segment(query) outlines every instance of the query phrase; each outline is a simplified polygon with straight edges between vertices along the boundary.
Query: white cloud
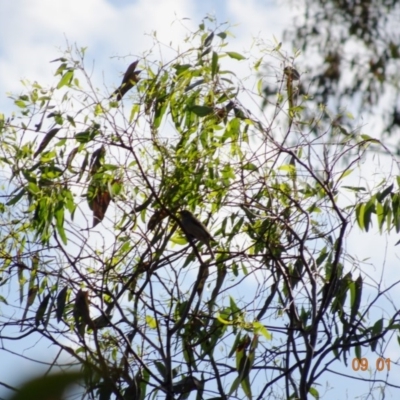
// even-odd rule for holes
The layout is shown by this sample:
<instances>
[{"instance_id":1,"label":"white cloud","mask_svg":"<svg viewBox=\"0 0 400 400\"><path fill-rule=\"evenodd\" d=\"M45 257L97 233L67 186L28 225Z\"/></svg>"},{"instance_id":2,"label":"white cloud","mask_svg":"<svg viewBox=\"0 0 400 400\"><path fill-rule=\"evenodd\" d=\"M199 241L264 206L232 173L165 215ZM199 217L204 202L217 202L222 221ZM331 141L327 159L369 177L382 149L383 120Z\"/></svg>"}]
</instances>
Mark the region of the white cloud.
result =
<instances>
[{"instance_id":1,"label":"white cloud","mask_svg":"<svg viewBox=\"0 0 400 400\"><path fill-rule=\"evenodd\" d=\"M10 105L3 96L6 91L21 91L20 79L24 78L42 83L54 83L53 73L56 66L49 61L60 56L59 50L64 50L68 43L88 48L87 58L88 62L95 60L96 74L108 69L118 68L120 72L126 65L115 67L109 59L110 56L138 55L152 46L152 39L146 34L156 30L162 42L169 43L171 40L178 44L183 36L183 27L178 23L172 23L178 18L189 17L193 12L189 2L178 0L164 1L160 0L150 1L141 0L127 5L117 7L104 0L71 0L67 2L50 0L15 0L0 3L0 15L13 16L2 20L2 39L0 39L0 85L2 92L0 99L0 108L3 112L5 107Z\"/></svg>"},{"instance_id":2,"label":"white cloud","mask_svg":"<svg viewBox=\"0 0 400 400\"><path fill-rule=\"evenodd\" d=\"M88 47L88 60L96 60L96 68L109 69L105 64L110 56L138 55L152 47L153 43L149 33L156 31L159 40L167 46L171 41L175 45L179 45L188 29L194 29L205 16L206 10L200 15L204 7L194 1L174 0L141 0L123 4L118 6L104 0L71 0L67 2L60 0L15 0L0 3L0 15L11 17L2 19L2 38L0 38L0 85L2 91L19 90L19 78L27 78L41 82L49 82L54 66L49 61L60 56L58 49L66 49L66 38L69 43ZM256 36L260 31L267 37L273 33L279 36L281 30L288 18L281 15L288 15L271 6L266 7L254 0L245 3L235 0L214 4L212 10L220 21L230 20L240 24L233 31L244 47L249 45L251 36ZM183 21L178 20L182 18L189 18Z\"/></svg>"}]
</instances>

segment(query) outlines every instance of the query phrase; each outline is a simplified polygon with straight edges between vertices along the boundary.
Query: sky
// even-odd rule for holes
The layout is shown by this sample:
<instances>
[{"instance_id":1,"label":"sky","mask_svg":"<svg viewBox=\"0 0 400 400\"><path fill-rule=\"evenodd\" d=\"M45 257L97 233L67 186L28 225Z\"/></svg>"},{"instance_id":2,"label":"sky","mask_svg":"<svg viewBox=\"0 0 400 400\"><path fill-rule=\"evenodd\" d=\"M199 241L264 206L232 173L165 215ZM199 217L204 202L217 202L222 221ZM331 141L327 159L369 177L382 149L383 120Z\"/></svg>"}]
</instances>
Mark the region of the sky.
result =
<instances>
[{"instance_id":1,"label":"sky","mask_svg":"<svg viewBox=\"0 0 400 400\"><path fill-rule=\"evenodd\" d=\"M172 43L179 44L187 33L195 29L205 16L209 14L216 17L219 23L230 22L235 38L230 39L230 47L238 52L248 49L256 38L262 38L268 42L273 42L274 38L281 42L284 28L289 26L295 10L288 7L289 2L266 0L204 0L200 1L186 0L42 0L1 0L0 5L0 15L2 16L0 42L0 112L7 114L14 109L12 101L4 94L8 92L20 93L24 90L20 80L37 81L44 85L54 85L59 79L53 75L58 64L49 62L59 57L68 44L87 48L86 63L91 66L95 83L111 91L119 84L122 74L130 63L153 45L152 35L156 32L158 38L165 44ZM377 233L349 237L348 247L358 249L362 245L364 258L370 258L373 265L384 265L390 269L392 263L398 260L388 249L398 239L381 237ZM17 361L5 357L4 352L0 351L0 381L8 382L13 384L19 381L21 374L33 373L37 370L29 362L18 359L18 374L6 365ZM23 347L35 346L35 343L24 342ZM47 348L48 354L55 354L55 349ZM286 51L291 52L290 46L286 45ZM0 398L3 390L0 386Z\"/></svg>"},{"instance_id":2,"label":"sky","mask_svg":"<svg viewBox=\"0 0 400 400\"><path fill-rule=\"evenodd\" d=\"M61 56L68 43L88 48L86 61L93 64L94 75L103 77L106 83L117 85L120 79L120 74L133 59L152 47L153 41L150 34L156 32L159 39L165 43L180 43L188 29L195 29L207 14L215 16L219 22L229 22L237 25L234 30L236 37L232 42L239 48L248 46L252 38L260 35L271 40L273 35L280 37L284 27L290 20L288 11L284 12L272 1L244 1L232 0L228 1L144 0L133 1L123 0L71 0L67 2L59 0L15 0L0 2L0 15L9 17L2 20L0 44L0 87L2 93L10 91L17 92L21 90L21 79L52 83L55 67L50 61ZM8 104L7 99L1 96L0 109L4 111Z\"/></svg>"}]
</instances>

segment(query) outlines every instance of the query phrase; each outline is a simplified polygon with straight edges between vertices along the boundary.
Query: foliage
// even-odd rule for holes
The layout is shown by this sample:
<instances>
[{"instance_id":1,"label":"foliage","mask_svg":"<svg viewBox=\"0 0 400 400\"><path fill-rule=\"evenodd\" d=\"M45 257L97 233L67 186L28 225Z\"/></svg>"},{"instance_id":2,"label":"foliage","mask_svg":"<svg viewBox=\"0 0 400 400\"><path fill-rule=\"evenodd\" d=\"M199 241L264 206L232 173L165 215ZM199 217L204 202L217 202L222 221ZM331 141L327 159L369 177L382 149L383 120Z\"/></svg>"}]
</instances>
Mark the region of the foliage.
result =
<instances>
[{"instance_id":1,"label":"foliage","mask_svg":"<svg viewBox=\"0 0 400 400\"><path fill-rule=\"evenodd\" d=\"M399 228L398 183L389 187L389 178L370 191L354 185L350 179L372 145L385 149L378 141L355 133L349 135L337 121L327 130L322 118L328 114L324 106L315 111L312 120L305 116L310 98L294 95L298 82L293 70L281 68L275 87L277 101L261 110L255 105L263 103L262 81L254 84L257 94L245 88L236 71L251 66L253 79L261 62L228 49L228 30L216 26L212 31L202 23L198 31L188 36L189 49L179 51L163 64L149 61L150 55L140 60L141 77L120 102L96 89L84 67L84 49L70 49L58 61L58 85L48 88L35 83L27 86L25 94L13 98L19 110L10 118L1 118L1 160L4 170L2 213L1 288L17 288L18 298L2 296L3 305L16 311L12 319L2 315L0 336L7 350L7 339L15 340L38 335L60 349L68 366L79 365L85 374L82 389L85 398L188 398L297 398L320 397L319 385L338 360L344 365L368 350L382 356L382 345L391 332L399 329L397 309L389 310L377 321L369 317L385 294L377 290L375 297L366 299L366 282L373 286L346 249L346 238L355 220L367 231L374 212L379 218L379 227ZM204 221L214 238L214 261L204 245L184 235L178 211L187 209ZM53 361L53 369L64 367L62 357ZM355 194L353 200L343 198L348 191ZM288 60L281 58L285 68L292 68ZM349 161L345 168L341 162L346 156Z\"/></svg>"},{"instance_id":2,"label":"foliage","mask_svg":"<svg viewBox=\"0 0 400 400\"><path fill-rule=\"evenodd\" d=\"M391 135L397 151L400 147L397 138L400 125L399 91L400 41L397 28L400 15L400 2L396 0L379 0L363 1L345 0L341 1L311 0L303 0L301 6L302 14L297 16L292 26L287 29L286 36L293 43L294 47L302 51L303 56L297 59L297 67L302 73L303 90L311 85L316 103L328 104L338 112L342 125L349 126L351 122L343 111L351 107L351 112L359 114L369 112L374 115L376 126L385 126L382 133L386 135Z\"/></svg>"}]
</instances>

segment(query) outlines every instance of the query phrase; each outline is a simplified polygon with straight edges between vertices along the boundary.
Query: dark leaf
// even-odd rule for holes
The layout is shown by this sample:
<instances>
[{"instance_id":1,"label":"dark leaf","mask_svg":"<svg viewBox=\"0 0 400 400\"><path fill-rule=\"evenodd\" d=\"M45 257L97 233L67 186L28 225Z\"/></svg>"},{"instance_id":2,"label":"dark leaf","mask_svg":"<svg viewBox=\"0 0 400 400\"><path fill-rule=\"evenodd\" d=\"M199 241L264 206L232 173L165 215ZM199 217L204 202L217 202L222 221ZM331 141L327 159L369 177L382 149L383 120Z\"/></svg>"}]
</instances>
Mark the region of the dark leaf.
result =
<instances>
[{"instance_id":1,"label":"dark leaf","mask_svg":"<svg viewBox=\"0 0 400 400\"><path fill-rule=\"evenodd\" d=\"M190 106L190 111L194 113L198 116L203 117L208 115L214 112L214 110L212 107L204 106L192 106L191 108Z\"/></svg>"},{"instance_id":2,"label":"dark leaf","mask_svg":"<svg viewBox=\"0 0 400 400\"><path fill-rule=\"evenodd\" d=\"M44 298L40 304L35 317L35 323L36 327L38 327L40 323L41 321L42 323L43 319L45 313L51 296L50 297L50 293L48 293Z\"/></svg>"},{"instance_id":3,"label":"dark leaf","mask_svg":"<svg viewBox=\"0 0 400 400\"><path fill-rule=\"evenodd\" d=\"M223 264L219 264L218 266L217 275L217 279L209 301L210 307L212 307L217 297L225 279L227 272L226 266Z\"/></svg>"},{"instance_id":4,"label":"dark leaf","mask_svg":"<svg viewBox=\"0 0 400 400\"><path fill-rule=\"evenodd\" d=\"M155 361L155 365L162 378L164 378L165 379L167 375L166 373L166 369L164 364L159 361Z\"/></svg>"},{"instance_id":5,"label":"dark leaf","mask_svg":"<svg viewBox=\"0 0 400 400\"><path fill-rule=\"evenodd\" d=\"M62 318L64 312L67 295L68 288L66 285L59 293L57 297L57 307L56 314L58 323Z\"/></svg>"},{"instance_id":6,"label":"dark leaf","mask_svg":"<svg viewBox=\"0 0 400 400\"><path fill-rule=\"evenodd\" d=\"M101 145L101 147L94 151L91 157L90 164L90 171L91 175L93 175L97 172L100 167L104 162L104 158L106 153L105 147Z\"/></svg>"},{"instance_id":7,"label":"dark leaf","mask_svg":"<svg viewBox=\"0 0 400 400\"><path fill-rule=\"evenodd\" d=\"M71 373L59 373L51 375L46 375L43 377L33 379L23 385L14 396L10 397L10 400L26 400L30 399L53 400L60 400L64 398L62 395L67 388L72 385L78 383L79 380L83 378L81 373L69 372Z\"/></svg>"},{"instance_id":8,"label":"dark leaf","mask_svg":"<svg viewBox=\"0 0 400 400\"><path fill-rule=\"evenodd\" d=\"M351 313L350 324L354 321L357 314L359 310L360 305L362 296L362 291L363 281L361 275L360 274L356 281L355 281L350 284L351 302Z\"/></svg>"},{"instance_id":9,"label":"dark leaf","mask_svg":"<svg viewBox=\"0 0 400 400\"><path fill-rule=\"evenodd\" d=\"M213 48L209 47L207 48L201 53L200 58L208 54L213 50L211 49Z\"/></svg>"},{"instance_id":10,"label":"dark leaf","mask_svg":"<svg viewBox=\"0 0 400 400\"><path fill-rule=\"evenodd\" d=\"M386 196L392 192L394 186L392 183L391 185L386 188L386 189L382 191L382 193L377 194L377 199L380 203L381 202L385 199Z\"/></svg>"},{"instance_id":11,"label":"dark leaf","mask_svg":"<svg viewBox=\"0 0 400 400\"><path fill-rule=\"evenodd\" d=\"M204 44L205 47L209 47L211 44L213 40L214 36L214 32L213 32L205 39Z\"/></svg>"},{"instance_id":12,"label":"dark leaf","mask_svg":"<svg viewBox=\"0 0 400 400\"><path fill-rule=\"evenodd\" d=\"M66 161L66 168L68 168L69 169L73 160L77 153L79 149L79 145L78 147L75 147L69 154Z\"/></svg>"},{"instance_id":13,"label":"dark leaf","mask_svg":"<svg viewBox=\"0 0 400 400\"><path fill-rule=\"evenodd\" d=\"M75 134L74 138L77 142L82 143L87 143L89 142L91 138L90 131L88 130L89 131L80 132L76 134Z\"/></svg>"},{"instance_id":14,"label":"dark leaf","mask_svg":"<svg viewBox=\"0 0 400 400\"><path fill-rule=\"evenodd\" d=\"M204 79L200 79L195 82L189 85L185 88L185 92L186 92L204 83Z\"/></svg>"},{"instance_id":15,"label":"dark leaf","mask_svg":"<svg viewBox=\"0 0 400 400\"><path fill-rule=\"evenodd\" d=\"M33 304L39 289L38 286L31 286L28 292L27 302L24 313L22 319L23 322L26 318L27 313L30 306Z\"/></svg>"},{"instance_id":16,"label":"dark leaf","mask_svg":"<svg viewBox=\"0 0 400 400\"><path fill-rule=\"evenodd\" d=\"M59 128L53 128L47 133L34 154L34 158L36 158L46 147L49 143L54 137L58 132L61 129Z\"/></svg>"},{"instance_id":17,"label":"dark leaf","mask_svg":"<svg viewBox=\"0 0 400 400\"><path fill-rule=\"evenodd\" d=\"M22 198L25 193L25 189L23 188L13 197L5 204L8 206L10 206L16 204Z\"/></svg>"},{"instance_id":18,"label":"dark leaf","mask_svg":"<svg viewBox=\"0 0 400 400\"><path fill-rule=\"evenodd\" d=\"M84 160L83 160L79 174L78 181L79 182L83 175L85 171L89 161L89 154L87 153L86 152L85 156Z\"/></svg>"},{"instance_id":19,"label":"dark leaf","mask_svg":"<svg viewBox=\"0 0 400 400\"><path fill-rule=\"evenodd\" d=\"M61 61L59 62L66 62L69 60L65 59L67 58L61 57L50 61L50 63Z\"/></svg>"}]
</instances>

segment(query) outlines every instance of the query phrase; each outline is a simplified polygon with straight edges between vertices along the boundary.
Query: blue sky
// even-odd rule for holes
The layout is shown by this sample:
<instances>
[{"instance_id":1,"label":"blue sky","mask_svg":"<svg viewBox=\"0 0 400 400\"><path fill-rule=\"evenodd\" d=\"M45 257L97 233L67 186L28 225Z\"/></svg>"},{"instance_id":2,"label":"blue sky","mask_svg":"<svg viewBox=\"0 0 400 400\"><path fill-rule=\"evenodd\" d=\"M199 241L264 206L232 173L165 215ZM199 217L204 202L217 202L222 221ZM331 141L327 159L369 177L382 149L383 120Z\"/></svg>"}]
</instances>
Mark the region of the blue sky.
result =
<instances>
[{"instance_id":1,"label":"blue sky","mask_svg":"<svg viewBox=\"0 0 400 400\"><path fill-rule=\"evenodd\" d=\"M162 42L180 44L187 30L194 30L207 14L215 15L220 23L227 21L236 28L231 29L236 37L230 40L232 49L239 52L250 47L255 37L261 37L266 41L281 40L283 29L289 26L293 12L284 4L277 5L276 1L210 0L195 1L185 0L68 0L6 0L0 2L0 14L2 18L0 41L0 112L7 114L13 110L13 104L4 94L10 91L18 93L24 90L19 80L26 79L44 84L54 84L59 79L53 76L57 65L49 62L60 56L67 43L88 47L86 62L91 65L96 84L108 87L110 91L117 86L127 65L152 45L151 33L155 31ZM397 238L390 239L389 245L385 238L373 233L349 237L348 247L361 250L366 259L370 257L374 267L367 273L380 275L379 267L385 262L389 268L398 260L391 247ZM37 372L40 368L20 359L13 359L0 350L0 381L15 383L19 381L21 374ZM33 357L45 351L50 357L55 354L57 350L43 346L40 341L37 349L28 354ZM342 391L338 398L344 398L349 388L338 380ZM16 345L27 349L38 344L27 341ZM367 384L359 393L368 392ZM343 366L343 373L349 372L347 368ZM290 52L291 48L287 45L286 50Z\"/></svg>"}]
</instances>

